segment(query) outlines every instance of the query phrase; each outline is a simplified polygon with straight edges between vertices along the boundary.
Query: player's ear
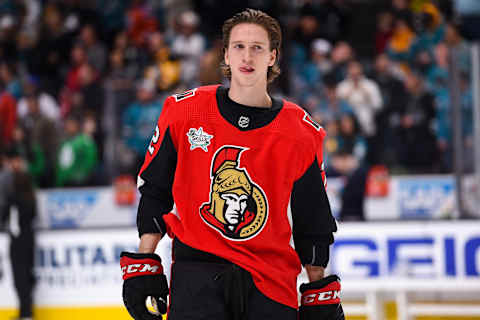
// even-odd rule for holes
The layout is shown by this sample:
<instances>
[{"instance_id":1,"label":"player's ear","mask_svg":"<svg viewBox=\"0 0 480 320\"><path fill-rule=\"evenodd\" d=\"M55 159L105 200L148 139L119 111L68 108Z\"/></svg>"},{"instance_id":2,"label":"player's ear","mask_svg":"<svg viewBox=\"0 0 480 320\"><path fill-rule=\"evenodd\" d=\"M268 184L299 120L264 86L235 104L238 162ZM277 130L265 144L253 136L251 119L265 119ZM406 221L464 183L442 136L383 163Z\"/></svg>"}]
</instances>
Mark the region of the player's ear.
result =
<instances>
[{"instance_id":1,"label":"player's ear","mask_svg":"<svg viewBox=\"0 0 480 320\"><path fill-rule=\"evenodd\" d=\"M276 60L277 54L277 49L273 49L270 53L270 58L269 65L270 67L274 65Z\"/></svg>"},{"instance_id":2,"label":"player's ear","mask_svg":"<svg viewBox=\"0 0 480 320\"><path fill-rule=\"evenodd\" d=\"M231 64L229 62L228 52L228 48L225 48L224 51L224 60L226 65L227 65Z\"/></svg>"}]
</instances>

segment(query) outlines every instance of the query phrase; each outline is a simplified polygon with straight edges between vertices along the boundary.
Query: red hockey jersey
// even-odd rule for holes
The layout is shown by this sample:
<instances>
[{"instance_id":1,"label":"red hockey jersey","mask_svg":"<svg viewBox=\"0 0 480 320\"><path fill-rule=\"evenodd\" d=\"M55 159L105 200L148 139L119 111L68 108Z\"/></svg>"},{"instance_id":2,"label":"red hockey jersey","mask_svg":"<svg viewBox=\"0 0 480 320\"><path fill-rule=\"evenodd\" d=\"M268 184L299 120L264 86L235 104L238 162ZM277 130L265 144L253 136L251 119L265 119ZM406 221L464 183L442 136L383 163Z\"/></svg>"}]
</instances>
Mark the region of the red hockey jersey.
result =
<instances>
[{"instance_id":1,"label":"red hockey jersey","mask_svg":"<svg viewBox=\"0 0 480 320\"><path fill-rule=\"evenodd\" d=\"M323 175L322 148L325 131L302 109L289 101L274 99L271 109L241 106L228 98L228 89L216 85L194 89L171 97L166 100L138 178L138 185L142 195L137 221L140 233L165 231L185 244L228 260L249 271L258 289L268 297L280 303L296 308L298 304L296 281L303 262L315 264L315 244L329 245L336 227L325 192ZM307 254L295 249L297 243L308 243Z\"/></svg>"}]
</instances>

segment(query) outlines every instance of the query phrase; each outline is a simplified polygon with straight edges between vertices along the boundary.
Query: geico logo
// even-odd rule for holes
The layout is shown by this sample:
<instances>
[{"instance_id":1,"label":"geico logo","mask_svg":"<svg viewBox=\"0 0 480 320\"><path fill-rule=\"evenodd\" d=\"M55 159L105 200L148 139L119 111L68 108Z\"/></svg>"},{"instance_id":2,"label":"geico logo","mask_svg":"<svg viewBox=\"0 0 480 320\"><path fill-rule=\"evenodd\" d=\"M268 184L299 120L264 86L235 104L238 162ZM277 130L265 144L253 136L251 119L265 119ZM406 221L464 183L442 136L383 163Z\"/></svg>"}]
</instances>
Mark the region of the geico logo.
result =
<instances>
[{"instance_id":1,"label":"geico logo","mask_svg":"<svg viewBox=\"0 0 480 320\"><path fill-rule=\"evenodd\" d=\"M476 235L470 237L462 235L457 238L450 235L436 236L420 236L375 238L371 236L366 236L362 238L350 237L337 238L332 248L332 272L347 275L375 277L388 274L416 276L439 276L444 275L453 276L457 275L480 276L480 237Z\"/></svg>"},{"instance_id":2,"label":"geico logo","mask_svg":"<svg viewBox=\"0 0 480 320\"><path fill-rule=\"evenodd\" d=\"M336 290L331 290L333 291L328 291L316 293L314 293L303 296L303 300L302 304L311 304L317 302L315 301L322 302L326 302L324 301L339 299L340 297L340 291Z\"/></svg>"},{"instance_id":3,"label":"geico logo","mask_svg":"<svg viewBox=\"0 0 480 320\"><path fill-rule=\"evenodd\" d=\"M160 266L152 266L149 264L133 264L126 266L122 267L122 275L124 275L126 270L126 273L134 273L138 272L142 273L147 272L155 273L158 271L159 267ZM143 267L143 268L140 267L144 266Z\"/></svg>"}]
</instances>

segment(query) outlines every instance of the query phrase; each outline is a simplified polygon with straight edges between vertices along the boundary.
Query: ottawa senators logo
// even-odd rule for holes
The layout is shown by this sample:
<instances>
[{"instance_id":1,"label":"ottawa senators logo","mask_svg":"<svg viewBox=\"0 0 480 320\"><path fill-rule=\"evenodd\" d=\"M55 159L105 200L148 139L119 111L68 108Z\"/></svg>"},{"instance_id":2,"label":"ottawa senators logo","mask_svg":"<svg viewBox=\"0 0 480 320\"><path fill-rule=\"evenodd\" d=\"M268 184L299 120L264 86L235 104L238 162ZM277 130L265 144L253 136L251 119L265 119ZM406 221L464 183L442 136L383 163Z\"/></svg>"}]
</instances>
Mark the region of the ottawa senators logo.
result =
<instances>
[{"instance_id":1,"label":"ottawa senators logo","mask_svg":"<svg viewBox=\"0 0 480 320\"><path fill-rule=\"evenodd\" d=\"M199 208L202 219L210 226L218 231L225 237L232 240L247 240L257 235L263 228L267 219L268 213L268 204L267 199L262 189L251 180L246 169L239 167L240 163L240 154L249 149L235 146L223 146L217 150L212 160L211 171L211 182L210 201L204 204Z\"/></svg>"}]
</instances>

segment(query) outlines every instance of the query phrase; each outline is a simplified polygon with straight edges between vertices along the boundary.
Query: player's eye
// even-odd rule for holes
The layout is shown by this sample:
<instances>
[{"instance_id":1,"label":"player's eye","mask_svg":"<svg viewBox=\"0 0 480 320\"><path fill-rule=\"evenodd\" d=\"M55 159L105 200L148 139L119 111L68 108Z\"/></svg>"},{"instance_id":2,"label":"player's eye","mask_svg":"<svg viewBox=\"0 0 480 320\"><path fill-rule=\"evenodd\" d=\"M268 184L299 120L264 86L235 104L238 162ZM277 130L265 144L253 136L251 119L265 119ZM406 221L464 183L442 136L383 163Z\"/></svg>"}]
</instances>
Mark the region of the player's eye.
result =
<instances>
[{"instance_id":1,"label":"player's eye","mask_svg":"<svg viewBox=\"0 0 480 320\"><path fill-rule=\"evenodd\" d=\"M236 49L243 49L244 47L244 45L242 44L235 44L234 47Z\"/></svg>"}]
</instances>

